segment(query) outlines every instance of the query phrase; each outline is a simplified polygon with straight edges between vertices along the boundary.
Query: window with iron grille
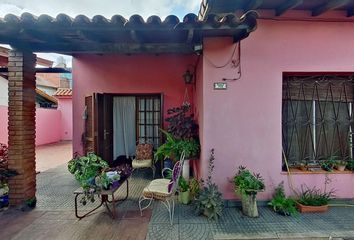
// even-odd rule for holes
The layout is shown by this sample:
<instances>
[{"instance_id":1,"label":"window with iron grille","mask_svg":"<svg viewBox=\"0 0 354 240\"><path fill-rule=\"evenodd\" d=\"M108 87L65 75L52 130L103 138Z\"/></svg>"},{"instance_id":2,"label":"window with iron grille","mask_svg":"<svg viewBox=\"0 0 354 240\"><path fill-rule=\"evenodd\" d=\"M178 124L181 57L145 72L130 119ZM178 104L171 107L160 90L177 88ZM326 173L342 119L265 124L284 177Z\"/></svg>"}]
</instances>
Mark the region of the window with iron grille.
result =
<instances>
[{"instance_id":1,"label":"window with iron grille","mask_svg":"<svg viewBox=\"0 0 354 240\"><path fill-rule=\"evenodd\" d=\"M161 143L161 133L159 129L162 127L161 106L161 98L159 94L155 96L137 96L136 100L137 102L137 139L139 143L149 143L153 144L155 150Z\"/></svg>"},{"instance_id":2,"label":"window with iron grille","mask_svg":"<svg viewBox=\"0 0 354 240\"><path fill-rule=\"evenodd\" d=\"M353 118L353 76L325 76L285 76L283 80L282 122L282 135L283 149L288 162L295 165L301 162L320 161L334 156L340 159L346 160L353 157L352 140Z\"/></svg>"}]
</instances>

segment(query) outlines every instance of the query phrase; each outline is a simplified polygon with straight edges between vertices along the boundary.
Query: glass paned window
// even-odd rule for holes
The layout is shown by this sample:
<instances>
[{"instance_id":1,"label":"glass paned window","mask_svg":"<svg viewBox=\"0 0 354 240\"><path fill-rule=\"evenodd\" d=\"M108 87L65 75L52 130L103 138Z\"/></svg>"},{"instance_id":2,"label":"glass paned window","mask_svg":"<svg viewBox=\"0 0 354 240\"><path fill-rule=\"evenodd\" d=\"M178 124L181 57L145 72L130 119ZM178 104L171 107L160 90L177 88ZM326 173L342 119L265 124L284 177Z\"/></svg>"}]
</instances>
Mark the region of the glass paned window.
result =
<instances>
[{"instance_id":1,"label":"glass paned window","mask_svg":"<svg viewBox=\"0 0 354 240\"><path fill-rule=\"evenodd\" d=\"M160 130L162 121L161 118L161 100L160 96L137 96L137 104L139 105L137 108L137 122L139 126L136 128L138 129L137 134L137 138L140 143L149 143L153 144L155 149L161 144L161 138L162 136Z\"/></svg>"}]
</instances>

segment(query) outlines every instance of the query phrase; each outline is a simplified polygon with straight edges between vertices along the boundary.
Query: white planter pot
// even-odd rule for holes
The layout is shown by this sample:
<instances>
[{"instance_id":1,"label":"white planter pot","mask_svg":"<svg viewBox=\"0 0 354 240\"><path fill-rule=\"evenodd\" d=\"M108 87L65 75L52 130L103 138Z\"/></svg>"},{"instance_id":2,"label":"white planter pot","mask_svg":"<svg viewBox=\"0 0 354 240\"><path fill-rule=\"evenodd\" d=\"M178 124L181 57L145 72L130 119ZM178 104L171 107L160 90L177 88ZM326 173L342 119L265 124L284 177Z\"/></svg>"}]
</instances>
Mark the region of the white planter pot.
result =
<instances>
[{"instance_id":1,"label":"white planter pot","mask_svg":"<svg viewBox=\"0 0 354 240\"><path fill-rule=\"evenodd\" d=\"M190 161L191 160L188 159L184 160L184 161L182 173L183 178L184 178L188 181L189 181L190 175Z\"/></svg>"}]
</instances>

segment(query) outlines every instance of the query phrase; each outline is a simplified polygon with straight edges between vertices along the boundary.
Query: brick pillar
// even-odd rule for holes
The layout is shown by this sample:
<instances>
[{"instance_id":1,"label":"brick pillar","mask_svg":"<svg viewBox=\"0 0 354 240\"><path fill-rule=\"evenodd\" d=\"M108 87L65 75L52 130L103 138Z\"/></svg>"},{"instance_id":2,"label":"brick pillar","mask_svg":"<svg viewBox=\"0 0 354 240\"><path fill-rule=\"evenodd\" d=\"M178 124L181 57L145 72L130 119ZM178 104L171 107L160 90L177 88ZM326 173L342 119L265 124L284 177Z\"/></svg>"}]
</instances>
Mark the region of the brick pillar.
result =
<instances>
[{"instance_id":1,"label":"brick pillar","mask_svg":"<svg viewBox=\"0 0 354 240\"><path fill-rule=\"evenodd\" d=\"M36 56L30 52L23 52L15 50L11 50L9 54L8 61L9 106L8 111L8 124L9 136L8 140L9 152L8 156L9 162L8 167L17 171L19 175L10 179L9 184L10 191L9 196L11 205L22 205L26 200L35 197L36 185L35 156L35 96L36 98L35 88L36 84L35 79L35 70Z\"/></svg>"}]
</instances>

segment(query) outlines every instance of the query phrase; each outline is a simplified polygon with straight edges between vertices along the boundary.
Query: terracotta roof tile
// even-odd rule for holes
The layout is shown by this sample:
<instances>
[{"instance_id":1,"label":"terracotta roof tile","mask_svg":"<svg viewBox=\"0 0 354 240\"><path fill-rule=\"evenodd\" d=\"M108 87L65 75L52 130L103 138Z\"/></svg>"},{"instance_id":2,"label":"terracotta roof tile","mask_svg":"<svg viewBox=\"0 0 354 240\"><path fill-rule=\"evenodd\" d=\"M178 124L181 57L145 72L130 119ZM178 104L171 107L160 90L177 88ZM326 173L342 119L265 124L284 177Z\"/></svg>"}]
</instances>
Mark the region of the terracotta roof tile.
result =
<instances>
[{"instance_id":1,"label":"terracotta roof tile","mask_svg":"<svg viewBox=\"0 0 354 240\"><path fill-rule=\"evenodd\" d=\"M54 96L72 96L72 89L68 88L59 88L54 94Z\"/></svg>"},{"instance_id":2,"label":"terracotta roof tile","mask_svg":"<svg viewBox=\"0 0 354 240\"><path fill-rule=\"evenodd\" d=\"M37 88L35 90L37 94L50 101L56 104L58 103L58 100L55 98L49 95L43 91Z\"/></svg>"}]
</instances>

